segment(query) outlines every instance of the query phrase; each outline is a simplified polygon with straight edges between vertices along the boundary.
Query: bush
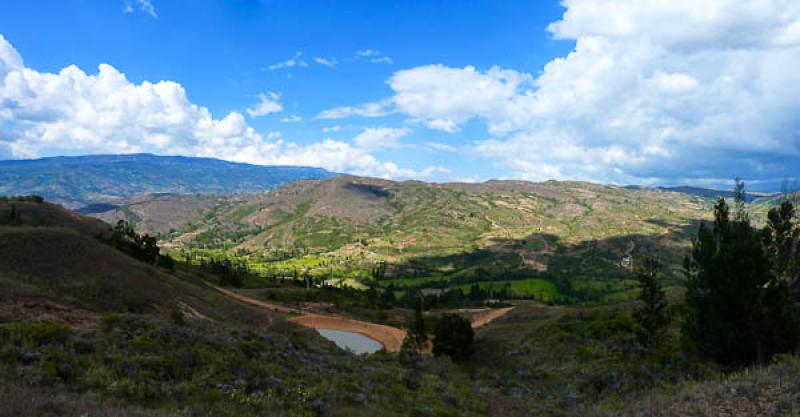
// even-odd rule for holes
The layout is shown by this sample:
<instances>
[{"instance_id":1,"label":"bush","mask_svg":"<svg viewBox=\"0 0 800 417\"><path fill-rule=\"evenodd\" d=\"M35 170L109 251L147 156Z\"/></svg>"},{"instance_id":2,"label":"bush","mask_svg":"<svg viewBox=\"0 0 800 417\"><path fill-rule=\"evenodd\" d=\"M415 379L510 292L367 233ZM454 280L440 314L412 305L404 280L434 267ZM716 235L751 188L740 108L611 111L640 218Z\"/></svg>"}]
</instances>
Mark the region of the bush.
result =
<instances>
[{"instance_id":1,"label":"bush","mask_svg":"<svg viewBox=\"0 0 800 417\"><path fill-rule=\"evenodd\" d=\"M474 333L470 321L460 316L452 314L445 314L437 322L434 333L435 337L433 343L433 352L435 356L447 355L456 360L466 360L470 358L473 353L473 343Z\"/></svg>"},{"instance_id":2,"label":"bush","mask_svg":"<svg viewBox=\"0 0 800 417\"><path fill-rule=\"evenodd\" d=\"M25 322L15 322L12 331L16 339L37 345L56 344L60 345L65 343L69 335L69 328L65 325L52 321L43 320L45 321Z\"/></svg>"}]
</instances>

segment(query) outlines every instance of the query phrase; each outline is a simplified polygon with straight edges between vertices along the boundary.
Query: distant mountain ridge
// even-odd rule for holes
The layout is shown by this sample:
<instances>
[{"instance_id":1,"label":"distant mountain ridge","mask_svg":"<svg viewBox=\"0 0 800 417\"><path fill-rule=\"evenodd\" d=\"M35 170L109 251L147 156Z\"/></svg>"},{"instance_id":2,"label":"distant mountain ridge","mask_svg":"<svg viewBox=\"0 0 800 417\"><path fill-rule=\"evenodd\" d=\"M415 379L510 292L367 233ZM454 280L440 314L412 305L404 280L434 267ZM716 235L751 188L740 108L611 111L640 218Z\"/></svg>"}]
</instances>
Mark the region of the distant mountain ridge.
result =
<instances>
[{"instance_id":1,"label":"distant mountain ridge","mask_svg":"<svg viewBox=\"0 0 800 417\"><path fill-rule=\"evenodd\" d=\"M330 178L339 175L320 168L292 166L263 166L225 161L212 158L173 156L161 156L150 154L128 154L124 155L97 155L43 158L31 160L0 160L0 195L12 195L33 194L42 195L46 200L56 202L73 209L100 203L113 203L135 195L157 193L197 194L228 194L261 192L299 180L314 180Z\"/></svg>"},{"instance_id":2,"label":"distant mountain ridge","mask_svg":"<svg viewBox=\"0 0 800 417\"><path fill-rule=\"evenodd\" d=\"M674 192L706 198L715 198L719 197L730 198L734 198L734 192L731 190L721 190L698 187L690 186L675 186L665 187L661 186L659 187L653 187L653 189L670 192ZM747 201L751 202L758 199L774 196L774 193L754 192L747 192L746 197ZM649 187L645 187L634 185L630 185L625 187L633 190L646 189Z\"/></svg>"}]
</instances>

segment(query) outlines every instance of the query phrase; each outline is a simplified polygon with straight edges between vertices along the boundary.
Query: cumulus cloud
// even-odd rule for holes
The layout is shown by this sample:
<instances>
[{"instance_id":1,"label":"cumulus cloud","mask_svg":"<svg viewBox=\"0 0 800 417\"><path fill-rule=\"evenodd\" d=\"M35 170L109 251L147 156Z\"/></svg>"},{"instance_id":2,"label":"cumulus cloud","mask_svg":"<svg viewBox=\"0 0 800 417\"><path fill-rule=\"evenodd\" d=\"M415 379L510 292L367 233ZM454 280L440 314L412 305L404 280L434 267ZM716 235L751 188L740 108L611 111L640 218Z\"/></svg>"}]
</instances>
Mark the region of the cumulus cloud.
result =
<instances>
[{"instance_id":1,"label":"cumulus cloud","mask_svg":"<svg viewBox=\"0 0 800 417\"><path fill-rule=\"evenodd\" d=\"M247 113L253 118L266 115L272 113L281 112L283 108L280 102L280 97L277 93L269 92L267 94L261 93L259 95L259 102L253 107L246 109Z\"/></svg>"},{"instance_id":2,"label":"cumulus cloud","mask_svg":"<svg viewBox=\"0 0 800 417\"><path fill-rule=\"evenodd\" d=\"M403 168L392 162L384 162L371 155L366 149L343 142L329 139L306 146L288 145L284 154L271 162L277 164L320 166L335 172L346 172L355 174L385 178L426 178L438 173L449 173L446 168L435 166L427 167L421 170Z\"/></svg>"},{"instance_id":3,"label":"cumulus cloud","mask_svg":"<svg viewBox=\"0 0 800 417\"><path fill-rule=\"evenodd\" d=\"M365 149L370 150L375 150L383 148L392 148L400 146L399 139L411 133L411 130L407 128L392 128L380 127L378 128L367 128L353 139L356 144Z\"/></svg>"},{"instance_id":4,"label":"cumulus cloud","mask_svg":"<svg viewBox=\"0 0 800 417\"><path fill-rule=\"evenodd\" d=\"M183 87L171 81L133 83L114 67L101 63L96 74L87 74L73 64L56 73L41 72L25 67L20 54L0 35L0 158L22 158L72 154L148 152L162 154L215 157L233 161L266 164L313 165L336 171L389 178L426 176L438 172L439 168L433 167L417 171L400 167L393 163L379 160L362 147L328 139L304 146L285 141L279 132L271 132L265 137L249 126L241 113L233 111L221 118L215 118L208 109L190 102ZM277 94L262 94L260 103L251 110L251 116L276 111Z\"/></svg>"},{"instance_id":5,"label":"cumulus cloud","mask_svg":"<svg viewBox=\"0 0 800 417\"><path fill-rule=\"evenodd\" d=\"M433 129L454 133L472 118L485 122L491 139L476 141L472 150L511 170L511 175L531 179L576 178L615 182L662 182L695 181L739 175L755 179L795 177L800 163L800 6L800 1L770 0L744 2L732 0L689 1L565 0L563 18L547 27L555 38L576 42L570 54L552 60L537 74L496 67L480 70L470 66L459 68L430 64L397 72L387 81L393 92L390 106Z\"/></svg>"}]
</instances>

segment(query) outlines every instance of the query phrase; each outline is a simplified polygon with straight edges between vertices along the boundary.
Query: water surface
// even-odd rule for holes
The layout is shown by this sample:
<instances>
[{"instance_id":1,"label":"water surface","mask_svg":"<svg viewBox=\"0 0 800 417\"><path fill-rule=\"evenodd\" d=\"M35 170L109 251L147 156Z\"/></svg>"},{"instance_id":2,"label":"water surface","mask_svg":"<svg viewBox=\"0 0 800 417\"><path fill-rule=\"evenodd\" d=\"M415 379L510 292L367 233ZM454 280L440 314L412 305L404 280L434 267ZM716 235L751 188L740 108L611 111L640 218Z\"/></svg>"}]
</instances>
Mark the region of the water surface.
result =
<instances>
[{"instance_id":1,"label":"water surface","mask_svg":"<svg viewBox=\"0 0 800 417\"><path fill-rule=\"evenodd\" d=\"M329 329L316 329L323 337L332 341L338 346L343 349L349 350L357 354L372 353L382 349L383 347L380 343L366 336L357 333L345 331Z\"/></svg>"}]
</instances>

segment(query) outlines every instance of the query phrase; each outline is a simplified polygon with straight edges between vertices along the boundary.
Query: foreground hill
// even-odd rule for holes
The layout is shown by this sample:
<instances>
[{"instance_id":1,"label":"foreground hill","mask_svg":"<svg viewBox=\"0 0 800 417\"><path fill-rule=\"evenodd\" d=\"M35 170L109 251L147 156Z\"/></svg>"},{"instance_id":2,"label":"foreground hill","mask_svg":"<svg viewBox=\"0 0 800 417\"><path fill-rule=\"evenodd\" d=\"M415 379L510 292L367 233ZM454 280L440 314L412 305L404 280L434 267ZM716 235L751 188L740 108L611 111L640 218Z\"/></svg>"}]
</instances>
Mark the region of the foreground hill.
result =
<instances>
[{"instance_id":1,"label":"foreground hill","mask_svg":"<svg viewBox=\"0 0 800 417\"><path fill-rule=\"evenodd\" d=\"M175 313L217 321L269 324L274 319L261 311L233 302L204 283L198 273L182 270L170 271L138 261L107 243L112 235L110 226L98 220L76 214L59 206L47 203L0 201L0 219L8 219L12 206L18 220L12 225L0 225L0 316L0 320L7 320L49 310L68 313L70 318L79 321L90 321L101 313L118 312L148 313L167 317Z\"/></svg>"},{"instance_id":2,"label":"foreground hill","mask_svg":"<svg viewBox=\"0 0 800 417\"><path fill-rule=\"evenodd\" d=\"M277 275L296 268L309 269L318 276L372 278L374 265L386 265L379 277L384 285L407 286L436 286L444 280L451 284L465 285L476 282L517 280L513 286L528 287L546 297L558 294L555 288L561 279L568 279L576 291L601 289L630 277L630 270L640 254L657 253L676 269L689 246L690 235L710 211L708 199L681 193L571 182L491 181L479 184L434 184L415 181L400 182L344 176L321 181L300 181L265 193L222 197L155 196L97 215L110 223L123 218L135 223L138 229L152 233L160 233L165 246L192 251L220 251L246 257L253 268ZM274 264L263 260L304 258L303 264ZM525 285L521 279L534 279Z\"/></svg>"},{"instance_id":3,"label":"foreground hill","mask_svg":"<svg viewBox=\"0 0 800 417\"><path fill-rule=\"evenodd\" d=\"M71 208L80 208L94 204L118 202L127 197L147 193L226 194L264 191L298 180L321 179L336 175L320 168L280 166L262 166L230 162L209 158L176 157L147 154L126 155L103 155L43 158L34 160L16 160L0 161L0 195L36 194ZM95 211L103 205L86 210Z\"/></svg>"}]
</instances>

